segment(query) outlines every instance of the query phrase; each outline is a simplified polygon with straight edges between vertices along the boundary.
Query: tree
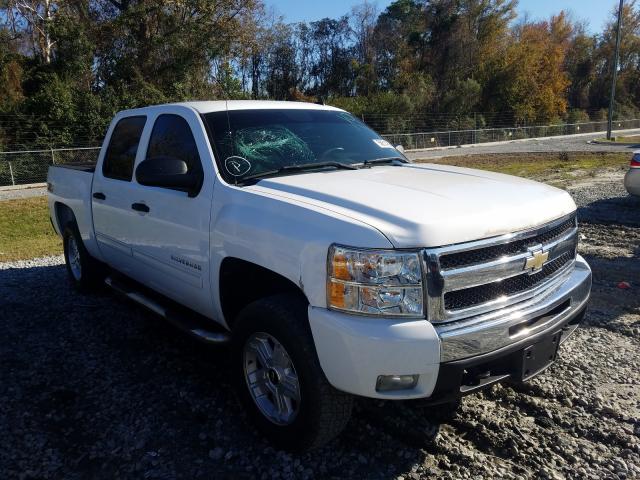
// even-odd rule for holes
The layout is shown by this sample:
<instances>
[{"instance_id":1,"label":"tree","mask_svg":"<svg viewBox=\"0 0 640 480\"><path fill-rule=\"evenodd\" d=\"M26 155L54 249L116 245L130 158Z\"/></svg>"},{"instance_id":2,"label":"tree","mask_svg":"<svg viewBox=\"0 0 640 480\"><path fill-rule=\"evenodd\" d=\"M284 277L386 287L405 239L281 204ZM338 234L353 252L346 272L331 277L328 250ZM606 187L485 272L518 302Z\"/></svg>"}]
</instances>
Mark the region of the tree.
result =
<instances>
[{"instance_id":1,"label":"tree","mask_svg":"<svg viewBox=\"0 0 640 480\"><path fill-rule=\"evenodd\" d=\"M618 106L637 108L640 104L640 11L636 0L627 0L623 6L622 15L622 22L620 42L620 52L616 90L616 98ZM601 37L596 57L598 62L597 71L598 81L592 93L592 103L602 107L606 106L609 98L609 91L612 73L612 64L615 45L615 38L617 15L617 9L614 9ZM617 112L621 108L616 108Z\"/></svg>"},{"instance_id":2,"label":"tree","mask_svg":"<svg viewBox=\"0 0 640 480\"><path fill-rule=\"evenodd\" d=\"M295 35L295 29L291 26L280 23L274 27L272 34L272 43L269 49L266 63L265 86L268 97L280 100L287 99L289 92L297 89L299 76L298 65L296 60Z\"/></svg>"},{"instance_id":3,"label":"tree","mask_svg":"<svg viewBox=\"0 0 640 480\"><path fill-rule=\"evenodd\" d=\"M43 63L51 63L55 42L51 33L51 29L52 23L59 9L59 7L55 0L4 0L0 5L5 13L8 25L15 35L19 36L22 40L27 42L34 55L38 56Z\"/></svg>"},{"instance_id":4,"label":"tree","mask_svg":"<svg viewBox=\"0 0 640 480\"><path fill-rule=\"evenodd\" d=\"M597 37L586 34L584 25L577 25L569 44L564 66L570 83L567 94L567 100L569 104L575 108L587 110L591 108L590 95L594 84L597 80L597 61L596 57L597 47Z\"/></svg>"},{"instance_id":5,"label":"tree","mask_svg":"<svg viewBox=\"0 0 640 480\"><path fill-rule=\"evenodd\" d=\"M317 95L324 97L332 94L345 95L350 95L354 93L353 84L353 77L351 67L352 50L349 42L350 38L350 31L348 17L344 16L337 20L326 18L310 24L311 29L310 36L313 43L312 55L313 63L310 70L312 81L310 91Z\"/></svg>"},{"instance_id":6,"label":"tree","mask_svg":"<svg viewBox=\"0 0 640 480\"><path fill-rule=\"evenodd\" d=\"M356 93L360 95L368 95L374 92L376 88L377 79L375 65L375 55L374 34L378 11L375 4L366 1L363 3L352 7L350 18L350 26L352 34L354 38L354 52L351 67L354 72L355 80Z\"/></svg>"},{"instance_id":7,"label":"tree","mask_svg":"<svg viewBox=\"0 0 640 480\"><path fill-rule=\"evenodd\" d=\"M500 75L500 81L504 87L496 103L501 109L511 108L517 121L521 123L536 122L544 123L556 120L567 111L566 89L569 85L569 79L563 67L572 29L562 11L548 22L528 23L520 25L514 31L511 46L507 49L506 64Z\"/></svg>"},{"instance_id":8,"label":"tree","mask_svg":"<svg viewBox=\"0 0 640 480\"><path fill-rule=\"evenodd\" d=\"M256 6L254 0L186 0L179 2L169 2L165 0L138 0L106 1L96 2L95 15L101 19L98 26L99 38L97 57L97 83L109 84L115 81L128 83L128 79L148 83L150 88L159 90L167 97L184 96L187 91L193 97L211 96L215 91L211 86L211 72L216 62L227 61L233 46L241 31L242 17L251 13ZM145 98L139 98L140 104L145 103Z\"/></svg>"},{"instance_id":9,"label":"tree","mask_svg":"<svg viewBox=\"0 0 640 480\"><path fill-rule=\"evenodd\" d=\"M416 65L416 48L419 52L424 30L424 18L422 4L415 0L395 0L379 17L374 32L374 37L373 41L376 49L376 73L380 81L380 89L396 88L395 81L404 74L421 70L420 65Z\"/></svg>"},{"instance_id":10,"label":"tree","mask_svg":"<svg viewBox=\"0 0 640 480\"><path fill-rule=\"evenodd\" d=\"M12 111L24 98L22 86L24 71L21 60L21 57L10 42L10 33L5 29L0 28L0 113Z\"/></svg>"},{"instance_id":11,"label":"tree","mask_svg":"<svg viewBox=\"0 0 640 480\"><path fill-rule=\"evenodd\" d=\"M457 81L453 88L448 91L442 102L445 111L451 114L455 124L450 126L457 129L468 128L476 128L475 124L470 121L470 116L475 110L481 99L481 85L475 80L470 77L462 81Z\"/></svg>"},{"instance_id":12,"label":"tree","mask_svg":"<svg viewBox=\"0 0 640 480\"><path fill-rule=\"evenodd\" d=\"M600 34L589 35L584 27L562 13L541 23L522 20L514 24L516 0L394 0L380 14L369 0L352 8L348 15L288 25L257 0L0 0L0 114L14 116L0 122L0 142L5 148L14 144L29 146L97 143L112 115L119 110L153 103L206 98L267 98L312 101L323 99L351 110L379 130L387 132L430 131L443 128L464 128L477 125L508 126L518 123L544 123L560 120L583 121L588 113L594 120L608 101L616 15ZM640 13L637 0L626 0L624 8L616 111L622 116L640 113Z\"/></svg>"}]
</instances>

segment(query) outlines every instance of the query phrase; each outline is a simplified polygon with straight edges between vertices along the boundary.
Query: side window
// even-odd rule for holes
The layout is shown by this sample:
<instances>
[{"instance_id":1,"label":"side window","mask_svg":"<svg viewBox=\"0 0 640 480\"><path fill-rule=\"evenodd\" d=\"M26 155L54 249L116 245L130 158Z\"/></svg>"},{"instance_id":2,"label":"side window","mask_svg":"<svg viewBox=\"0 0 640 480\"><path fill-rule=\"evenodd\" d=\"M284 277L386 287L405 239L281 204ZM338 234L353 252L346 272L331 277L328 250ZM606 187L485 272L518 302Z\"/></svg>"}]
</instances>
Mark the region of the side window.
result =
<instances>
[{"instance_id":1,"label":"side window","mask_svg":"<svg viewBox=\"0 0 640 480\"><path fill-rule=\"evenodd\" d=\"M114 128L103 162L102 171L104 176L110 178L127 181L131 181L135 159L140 139L146 120L146 116L134 116L121 119Z\"/></svg>"},{"instance_id":2,"label":"side window","mask_svg":"<svg viewBox=\"0 0 640 480\"><path fill-rule=\"evenodd\" d=\"M188 172L199 171L202 169L201 162L194 137L190 128L186 120L182 116L171 114L162 114L156 120L150 137L146 160L158 157L172 157L182 160L187 164Z\"/></svg>"}]
</instances>

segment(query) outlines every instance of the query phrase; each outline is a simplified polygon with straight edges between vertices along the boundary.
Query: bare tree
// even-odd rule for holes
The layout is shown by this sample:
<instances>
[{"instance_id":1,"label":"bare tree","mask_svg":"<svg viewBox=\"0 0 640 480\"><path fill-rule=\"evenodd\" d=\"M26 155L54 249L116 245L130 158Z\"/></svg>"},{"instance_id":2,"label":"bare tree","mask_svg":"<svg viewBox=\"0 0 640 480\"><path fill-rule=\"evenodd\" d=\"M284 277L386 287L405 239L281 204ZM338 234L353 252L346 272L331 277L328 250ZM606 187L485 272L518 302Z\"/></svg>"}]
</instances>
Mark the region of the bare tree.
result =
<instances>
[{"instance_id":1,"label":"bare tree","mask_svg":"<svg viewBox=\"0 0 640 480\"><path fill-rule=\"evenodd\" d=\"M366 0L362 3L351 8L350 22L352 31L355 38L355 43L358 61L363 64L372 62L375 54L374 47L372 40L375 27L378 18L379 12L377 5Z\"/></svg>"},{"instance_id":2,"label":"bare tree","mask_svg":"<svg viewBox=\"0 0 640 480\"><path fill-rule=\"evenodd\" d=\"M51 35L51 29L53 20L58 10L58 5L52 0L6 0L1 4L5 14L9 28L15 36L25 36L29 38L30 47L35 55L39 56L44 63L49 64L52 59L53 50L55 43Z\"/></svg>"}]
</instances>

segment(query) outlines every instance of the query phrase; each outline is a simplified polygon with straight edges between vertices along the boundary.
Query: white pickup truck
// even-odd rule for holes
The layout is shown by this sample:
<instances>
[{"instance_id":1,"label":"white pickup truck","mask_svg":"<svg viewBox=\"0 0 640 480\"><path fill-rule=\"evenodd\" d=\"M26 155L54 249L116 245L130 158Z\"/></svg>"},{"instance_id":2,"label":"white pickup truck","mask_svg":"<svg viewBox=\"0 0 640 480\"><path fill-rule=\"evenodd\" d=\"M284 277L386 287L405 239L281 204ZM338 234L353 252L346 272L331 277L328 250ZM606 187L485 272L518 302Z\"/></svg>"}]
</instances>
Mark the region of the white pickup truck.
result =
<instances>
[{"instance_id":1,"label":"white pickup truck","mask_svg":"<svg viewBox=\"0 0 640 480\"><path fill-rule=\"evenodd\" d=\"M62 237L70 281L82 290L105 283L207 343L230 343L239 395L256 427L279 446L301 449L323 444L343 430L350 416L354 396L393 400L422 399L427 404L458 403L460 397L503 380L526 381L554 362L558 349L582 319L591 288L591 269L577 251L576 205L565 191L521 178L449 166L410 163L401 152L347 112L327 106L299 103L256 101L213 101L161 105L121 112L112 120L95 166L51 166L48 177L49 203L52 225Z\"/></svg>"}]
</instances>

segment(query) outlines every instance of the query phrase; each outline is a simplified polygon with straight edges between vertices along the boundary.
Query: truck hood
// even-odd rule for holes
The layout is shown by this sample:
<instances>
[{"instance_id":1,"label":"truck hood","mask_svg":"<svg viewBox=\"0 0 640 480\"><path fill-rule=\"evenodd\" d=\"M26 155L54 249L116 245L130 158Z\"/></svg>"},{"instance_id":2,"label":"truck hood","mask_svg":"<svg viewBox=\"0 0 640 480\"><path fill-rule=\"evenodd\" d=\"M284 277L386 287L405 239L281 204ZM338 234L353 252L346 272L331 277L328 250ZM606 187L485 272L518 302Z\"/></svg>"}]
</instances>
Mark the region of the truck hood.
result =
<instances>
[{"instance_id":1,"label":"truck hood","mask_svg":"<svg viewBox=\"0 0 640 480\"><path fill-rule=\"evenodd\" d=\"M570 195L564 191L547 185L513 176L464 168L431 164L407 164L400 166L381 166L348 171L324 171L265 179L248 188L267 194L279 196L325 209L360 220L376 228L385 235L396 248L440 246L481 239L528 229L538 226L575 211L576 207Z\"/></svg>"}]
</instances>

